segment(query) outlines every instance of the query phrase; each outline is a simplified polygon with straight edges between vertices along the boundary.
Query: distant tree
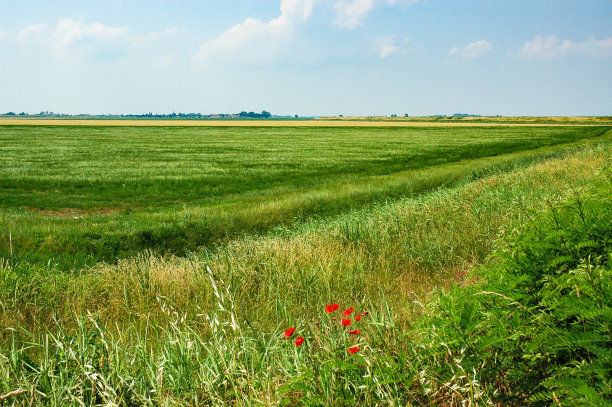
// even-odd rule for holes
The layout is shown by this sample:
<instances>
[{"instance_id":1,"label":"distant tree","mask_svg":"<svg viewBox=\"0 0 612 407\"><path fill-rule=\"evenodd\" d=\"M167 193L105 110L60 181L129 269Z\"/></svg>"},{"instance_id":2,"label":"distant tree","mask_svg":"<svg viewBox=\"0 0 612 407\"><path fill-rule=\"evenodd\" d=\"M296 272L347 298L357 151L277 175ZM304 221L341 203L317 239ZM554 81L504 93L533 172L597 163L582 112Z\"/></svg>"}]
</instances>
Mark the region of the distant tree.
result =
<instances>
[{"instance_id":1,"label":"distant tree","mask_svg":"<svg viewBox=\"0 0 612 407\"><path fill-rule=\"evenodd\" d=\"M264 110L261 113L261 117L263 118L267 118L271 117L271 113L268 112Z\"/></svg>"},{"instance_id":2,"label":"distant tree","mask_svg":"<svg viewBox=\"0 0 612 407\"><path fill-rule=\"evenodd\" d=\"M7 116L13 116L17 115L13 112L8 112L4 114Z\"/></svg>"}]
</instances>

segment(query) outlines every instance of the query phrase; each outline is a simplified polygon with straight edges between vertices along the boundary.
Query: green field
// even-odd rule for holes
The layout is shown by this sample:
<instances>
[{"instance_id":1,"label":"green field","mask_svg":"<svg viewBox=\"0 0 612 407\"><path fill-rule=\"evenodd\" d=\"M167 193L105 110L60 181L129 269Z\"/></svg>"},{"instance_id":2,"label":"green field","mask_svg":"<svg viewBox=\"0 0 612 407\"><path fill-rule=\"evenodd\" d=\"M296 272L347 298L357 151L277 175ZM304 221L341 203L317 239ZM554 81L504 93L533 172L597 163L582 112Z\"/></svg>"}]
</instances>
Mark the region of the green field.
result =
<instances>
[{"instance_id":1,"label":"green field","mask_svg":"<svg viewBox=\"0 0 612 407\"><path fill-rule=\"evenodd\" d=\"M612 401L612 201L612 128L604 126L476 127L198 127L0 126L0 405L258 406L483 405L605 405ZM341 310L354 306L349 328L340 327ZM340 303L340 311L325 313L326 304ZM282 335L289 326L297 329L289 340ZM296 336L304 336L303 346L294 346ZM366 311L359 322L354 315Z\"/></svg>"},{"instance_id":2,"label":"green field","mask_svg":"<svg viewBox=\"0 0 612 407\"><path fill-rule=\"evenodd\" d=\"M202 246L210 247L244 233L257 233L313 216L330 216L371 203L407 196L461 180L507 161L506 154L562 145L598 137L609 131L609 127L372 128L344 127L329 128L267 127L190 128L162 127L0 126L0 256L46 262L52 258L66 267L110 261L152 248L160 252L182 254Z\"/></svg>"}]
</instances>

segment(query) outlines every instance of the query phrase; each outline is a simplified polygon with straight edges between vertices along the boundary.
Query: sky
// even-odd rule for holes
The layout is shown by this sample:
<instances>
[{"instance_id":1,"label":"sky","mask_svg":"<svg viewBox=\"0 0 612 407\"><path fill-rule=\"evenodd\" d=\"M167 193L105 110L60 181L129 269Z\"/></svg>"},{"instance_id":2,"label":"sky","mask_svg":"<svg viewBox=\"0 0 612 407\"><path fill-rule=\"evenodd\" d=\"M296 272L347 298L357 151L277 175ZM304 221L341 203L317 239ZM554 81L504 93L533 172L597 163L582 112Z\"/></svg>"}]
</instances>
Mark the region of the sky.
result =
<instances>
[{"instance_id":1,"label":"sky","mask_svg":"<svg viewBox=\"0 0 612 407\"><path fill-rule=\"evenodd\" d=\"M223 113L267 110L273 114L309 116L428 115L463 113L487 115L612 115L612 0L146 0L38 0L0 0L0 112L29 112L51 111L70 114Z\"/></svg>"}]
</instances>

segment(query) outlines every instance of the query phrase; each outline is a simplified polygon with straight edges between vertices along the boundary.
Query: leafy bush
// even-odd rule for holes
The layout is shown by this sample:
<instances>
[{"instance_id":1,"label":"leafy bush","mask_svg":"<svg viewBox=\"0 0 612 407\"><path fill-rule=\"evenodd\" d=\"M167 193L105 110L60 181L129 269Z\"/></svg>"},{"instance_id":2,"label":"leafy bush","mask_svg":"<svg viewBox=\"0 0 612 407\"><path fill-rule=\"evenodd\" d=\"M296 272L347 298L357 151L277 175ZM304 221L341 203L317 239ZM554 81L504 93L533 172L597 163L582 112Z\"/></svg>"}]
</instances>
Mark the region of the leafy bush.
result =
<instances>
[{"instance_id":1,"label":"leafy bush","mask_svg":"<svg viewBox=\"0 0 612 407\"><path fill-rule=\"evenodd\" d=\"M549 209L530 220L497 250L490 265L480 271L481 281L472 287L455 286L447 293L441 293L421 327L416 349L426 367L423 374L424 389L430 400L439 397L448 401L467 397L479 403L501 403L505 405L547 405L608 405L612 400L612 268L612 190L607 184L594 191L580 193L566 203L550 204Z\"/></svg>"}]
</instances>

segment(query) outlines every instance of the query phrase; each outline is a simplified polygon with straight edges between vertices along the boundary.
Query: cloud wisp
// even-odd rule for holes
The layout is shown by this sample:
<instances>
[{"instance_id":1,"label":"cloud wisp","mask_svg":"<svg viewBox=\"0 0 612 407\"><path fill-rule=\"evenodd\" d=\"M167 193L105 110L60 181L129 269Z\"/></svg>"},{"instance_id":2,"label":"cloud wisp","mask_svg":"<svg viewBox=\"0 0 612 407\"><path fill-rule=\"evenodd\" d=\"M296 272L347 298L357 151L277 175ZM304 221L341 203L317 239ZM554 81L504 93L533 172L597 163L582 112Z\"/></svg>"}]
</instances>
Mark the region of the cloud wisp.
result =
<instances>
[{"instance_id":1,"label":"cloud wisp","mask_svg":"<svg viewBox=\"0 0 612 407\"><path fill-rule=\"evenodd\" d=\"M403 54L407 53L411 51L415 51L423 49L423 46L409 46L411 39L409 38L398 39L396 36L390 36L388 37L382 37L377 39L375 43L375 50L377 55L379 59L386 59L393 55L400 53Z\"/></svg>"},{"instance_id":2,"label":"cloud wisp","mask_svg":"<svg viewBox=\"0 0 612 407\"><path fill-rule=\"evenodd\" d=\"M375 4L375 0L342 0L337 2L334 6L337 16L334 24L341 27L354 28L362 24L363 21L374 8Z\"/></svg>"},{"instance_id":3,"label":"cloud wisp","mask_svg":"<svg viewBox=\"0 0 612 407\"><path fill-rule=\"evenodd\" d=\"M225 31L217 38L203 42L196 58L207 63L218 62L232 62L256 65L266 65L278 62L280 48L292 39L297 28L308 20L312 12L313 7L316 0L282 0L280 7L280 16L267 22L253 18L249 18Z\"/></svg>"},{"instance_id":4,"label":"cloud wisp","mask_svg":"<svg viewBox=\"0 0 612 407\"><path fill-rule=\"evenodd\" d=\"M337 16L334 22L336 26L348 28L355 28L361 25L370 13L377 7L383 5L391 6L400 5L411 5L417 3L419 0L340 0L335 3L334 8Z\"/></svg>"},{"instance_id":5,"label":"cloud wisp","mask_svg":"<svg viewBox=\"0 0 612 407\"><path fill-rule=\"evenodd\" d=\"M48 39L48 36L44 34L47 30L47 24L35 24L27 27L23 29L17 34L16 38L17 42L21 45L25 45L30 42L39 42Z\"/></svg>"},{"instance_id":6,"label":"cloud wisp","mask_svg":"<svg viewBox=\"0 0 612 407\"><path fill-rule=\"evenodd\" d=\"M456 56L465 59L473 59L481 57L489 53L493 49L493 44L488 41L484 40L480 40L471 43L464 47L455 47L450 50L449 55L452 56Z\"/></svg>"},{"instance_id":7,"label":"cloud wisp","mask_svg":"<svg viewBox=\"0 0 612 407\"><path fill-rule=\"evenodd\" d=\"M59 21L55 27L49 27L44 24L37 24L26 27L16 37L17 43L23 46L36 45L45 47L59 55L66 57L71 57L84 60L109 61L115 61L125 56L128 48L142 43L158 41L165 38L170 38L176 34L176 29L167 29L162 31L140 35L131 33L129 27L120 27L108 26L98 22L86 23L82 21L66 18Z\"/></svg>"},{"instance_id":8,"label":"cloud wisp","mask_svg":"<svg viewBox=\"0 0 612 407\"><path fill-rule=\"evenodd\" d=\"M538 35L531 41L527 41L519 51L519 55L526 58L539 57L539 58L550 59L564 56L575 53L592 56L612 56L612 36L601 40L591 37L587 40L578 42L566 39L561 39L555 34L545 37Z\"/></svg>"}]
</instances>

